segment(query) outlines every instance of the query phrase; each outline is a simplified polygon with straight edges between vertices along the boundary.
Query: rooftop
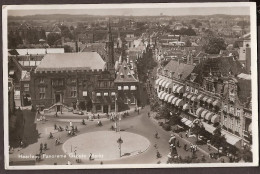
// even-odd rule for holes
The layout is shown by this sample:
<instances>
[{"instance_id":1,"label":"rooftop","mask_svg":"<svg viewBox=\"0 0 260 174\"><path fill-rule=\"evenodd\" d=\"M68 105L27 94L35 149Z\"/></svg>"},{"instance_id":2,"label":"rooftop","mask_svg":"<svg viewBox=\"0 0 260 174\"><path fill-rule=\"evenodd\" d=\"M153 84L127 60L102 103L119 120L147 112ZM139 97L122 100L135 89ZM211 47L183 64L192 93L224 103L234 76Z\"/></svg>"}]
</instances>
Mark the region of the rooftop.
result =
<instances>
[{"instance_id":1,"label":"rooftop","mask_svg":"<svg viewBox=\"0 0 260 174\"><path fill-rule=\"evenodd\" d=\"M138 82L138 80L132 72L129 67L129 66L126 61L123 61L121 66L120 67L116 77L115 82Z\"/></svg>"},{"instance_id":2,"label":"rooftop","mask_svg":"<svg viewBox=\"0 0 260 174\"><path fill-rule=\"evenodd\" d=\"M97 52L83 52L79 53L64 53L50 54L46 54L43 59L39 65L36 69L36 71L52 71L71 70L92 70L96 69L97 70L101 69L104 70L106 64L101 57Z\"/></svg>"}]
</instances>

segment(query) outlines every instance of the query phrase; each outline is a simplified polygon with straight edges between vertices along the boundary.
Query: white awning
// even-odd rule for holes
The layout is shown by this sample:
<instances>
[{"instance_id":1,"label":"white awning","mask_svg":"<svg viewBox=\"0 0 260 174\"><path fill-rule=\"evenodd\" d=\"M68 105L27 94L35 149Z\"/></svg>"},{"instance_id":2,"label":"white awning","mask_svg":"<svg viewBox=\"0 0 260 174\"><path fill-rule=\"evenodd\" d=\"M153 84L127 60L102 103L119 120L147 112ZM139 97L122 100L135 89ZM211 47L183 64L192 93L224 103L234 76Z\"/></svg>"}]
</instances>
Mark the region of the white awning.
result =
<instances>
[{"instance_id":1,"label":"white awning","mask_svg":"<svg viewBox=\"0 0 260 174\"><path fill-rule=\"evenodd\" d=\"M96 96L101 96L101 93L96 93Z\"/></svg>"},{"instance_id":2,"label":"white awning","mask_svg":"<svg viewBox=\"0 0 260 174\"><path fill-rule=\"evenodd\" d=\"M206 120L211 120L211 118L212 118L214 114L212 112L208 112L205 117Z\"/></svg>"},{"instance_id":3,"label":"white awning","mask_svg":"<svg viewBox=\"0 0 260 174\"><path fill-rule=\"evenodd\" d=\"M166 98L164 97L168 94L165 92L161 95L161 98L159 99L163 100Z\"/></svg>"},{"instance_id":4,"label":"white awning","mask_svg":"<svg viewBox=\"0 0 260 174\"><path fill-rule=\"evenodd\" d=\"M155 82L156 85L159 85L159 82L163 80L164 79L158 78Z\"/></svg>"},{"instance_id":5,"label":"white awning","mask_svg":"<svg viewBox=\"0 0 260 174\"><path fill-rule=\"evenodd\" d=\"M205 118L205 117L208 112L209 111L205 110L201 113L201 118Z\"/></svg>"},{"instance_id":6,"label":"white awning","mask_svg":"<svg viewBox=\"0 0 260 174\"><path fill-rule=\"evenodd\" d=\"M204 122L202 122L203 125L206 131L212 134L213 134L216 128L215 127Z\"/></svg>"},{"instance_id":7,"label":"white awning","mask_svg":"<svg viewBox=\"0 0 260 174\"><path fill-rule=\"evenodd\" d=\"M14 75L14 70L10 70L9 73L9 75Z\"/></svg>"},{"instance_id":8,"label":"white awning","mask_svg":"<svg viewBox=\"0 0 260 174\"><path fill-rule=\"evenodd\" d=\"M136 86L130 86L130 90L136 90Z\"/></svg>"},{"instance_id":9,"label":"white awning","mask_svg":"<svg viewBox=\"0 0 260 174\"><path fill-rule=\"evenodd\" d=\"M225 137L227 142L232 145L236 145L241 139L241 138L236 136L229 133L224 130L221 131L222 133Z\"/></svg>"},{"instance_id":10,"label":"white awning","mask_svg":"<svg viewBox=\"0 0 260 174\"><path fill-rule=\"evenodd\" d=\"M211 121L213 124L219 122L220 120L220 116L216 114L211 118Z\"/></svg>"},{"instance_id":11,"label":"white awning","mask_svg":"<svg viewBox=\"0 0 260 174\"><path fill-rule=\"evenodd\" d=\"M197 97L196 96L192 96L191 99L191 101L196 102L197 101Z\"/></svg>"},{"instance_id":12,"label":"white awning","mask_svg":"<svg viewBox=\"0 0 260 174\"><path fill-rule=\"evenodd\" d=\"M201 93L197 98L198 100L202 100L203 96L204 97Z\"/></svg>"},{"instance_id":13,"label":"white awning","mask_svg":"<svg viewBox=\"0 0 260 174\"><path fill-rule=\"evenodd\" d=\"M173 86L173 88L172 92L177 92L178 85L174 85L176 86Z\"/></svg>"},{"instance_id":14,"label":"white awning","mask_svg":"<svg viewBox=\"0 0 260 174\"><path fill-rule=\"evenodd\" d=\"M189 99L193 96L190 94L188 96L187 94L187 99Z\"/></svg>"},{"instance_id":15,"label":"white awning","mask_svg":"<svg viewBox=\"0 0 260 174\"><path fill-rule=\"evenodd\" d=\"M182 118L181 121L183 123L184 123L189 119L183 118Z\"/></svg>"},{"instance_id":16,"label":"white awning","mask_svg":"<svg viewBox=\"0 0 260 174\"><path fill-rule=\"evenodd\" d=\"M191 127L192 123L192 121L191 120L187 120L184 124L190 127Z\"/></svg>"},{"instance_id":17,"label":"white awning","mask_svg":"<svg viewBox=\"0 0 260 174\"><path fill-rule=\"evenodd\" d=\"M176 106L183 106L183 99L178 99L176 103Z\"/></svg>"},{"instance_id":18,"label":"white awning","mask_svg":"<svg viewBox=\"0 0 260 174\"><path fill-rule=\"evenodd\" d=\"M160 99L162 94L164 93L164 91L160 91L158 94L158 98Z\"/></svg>"},{"instance_id":19,"label":"white awning","mask_svg":"<svg viewBox=\"0 0 260 174\"><path fill-rule=\"evenodd\" d=\"M166 96L164 98L165 101L169 101L168 100L171 95L170 94L166 94Z\"/></svg>"},{"instance_id":20,"label":"white awning","mask_svg":"<svg viewBox=\"0 0 260 174\"><path fill-rule=\"evenodd\" d=\"M174 98L173 94L172 96L171 94L169 98L168 97L168 102L171 103Z\"/></svg>"},{"instance_id":21,"label":"white awning","mask_svg":"<svg viewBox=\"0 0 260 174\"><path fill-rule=\"evenodd\" d=\"M184 91L184 87L183 86L179 86L177 89L177 93L183 93Z\"/></svg>"},{"instance_id":22,"label":"white awning","mask_svg":"<svg viewBox=\"0 0 260 174\"><path fill-rule=\"evenodd\" d=\"M201 114L201 113L205 110L201 107L197 109L196 114L199 118Z\"/></svg>"},{"instance_id":23,"label":"white awning","mask_svg":"<svg viewBox=\"0 0 260 174\"><path fill-rule=\"evenodd\" d=\"M123 89L125 90L129 90L129 86L124 86Z\"/></svg>"},{"instance_id":24,"label":"white awning","mask_svg":"<svg viewBox=\"0 0 260 174\"><path fill-rule=\"evenodd\" d=\"M115 92L111 92L111 96L115 96L117 94Z\"/></svg>"},{"instance_id":25,"label":"white awning","mask_svg":"<svg viewBox=\"0 0 260 174\"><path fill-rule=\"evenodd\" d=\"M83 96L87 96L87 91L83 91Z\"/></svg>"},{"instance_id":26,"label":"white awning","mask_svg":"<svg viewBox=\"0 0 260 174\"><path fill-rule=\"evenodd\" d=\"M108 92L104 92L104 96L108 96Z\"/></svg>"},{"instance_id":27,"label":"white awning","mask_svg":"<svg viewBox=\"0 0 260 174\"><path fill-rule=\"evenodd\" d=\"M187 93L185 93L184 92L183 97L185 97L189 94Z\"/></svg>"},{"instance_id":28,"label":"white awning","mask_svg":"<svg viewBox=\"0 0 260 174\"><path fill-rule=\"evenodd\" d=\"M252 123L250 123L248 127L248 132L252 132Z\"/></svg>"},{"instance_id":29,"label":"white awning","mask_svg":"<svg viewBox=\"0 0 260 174\"><path fill-rule=\"evenodd\" d=\"M202 99L205 103L208 99L208 97L205 97Z\"/></svg>"},{"instance_id":30,"label":"white awning","mask_svg":"<svg viewBox=\"0 0 260 174\"><path fill-rule=\"evenodd\" d=\"M161 86L164 87L166 87L166 84L169 82L166 80L164 80Z\"/></svg>"},{"instance_id":31,"label":"white awning","mask_svg":"<svg viewBox=\"0 0 260 174\"><path fill-rule=\"evenodd\" d=\"M158 84L160 85L158 86L162 86L162 83L166 80L163 79L161 80L160 80Z\"/></svg>"},{"instance_id":32,"label":"white awning","mask_svg":"<svg viewBox=\"0 0 260 174\"><path fill-rule=\"evenodd\" d=\"M221 105L220 101L219 100L215 100L213 103L213 106L217 106L220 107Z\"/></svg>"},{"instance_id":33,"label":"white awning","mask_svg":"<svg viewBox=\"0 0 260 174\"><path fill-rule=\"evenodd\" d=\"M165 88L172 88L173 85L174 84L168 81L165 86Z\"/></svg>"},{"instance_id":34,"label":"white awning","mask_svg":"<svg viewBox=\"0 0 260 174\"><path fill-rule=\"evenodd\" d=\"M172 103L174 106L177 101L178 99L176 96L172 101Z\"/></svg>"},{"instance_id":35,"label":"white awning","mask_svg":"<svg viewBox=\"0 0 260 174\"><path fill-rule=\"evenodd\" d=\"M186 103L185 105L184 103L183 110L188 110L189 109L189 105Z\"/></svg>"},{"instance_id":36,"label":"white awning","mask_svg":"<svg viewBox=\"0 0 260 174\"><path fill-rule=\"evenodd\" d=\"M210 98L208 98L206 102L210 104L214 103L212 102L214 101Z\"/></svg>"},{"instance_id":37,"label":"white awning","mask_svg":"<svg viewBox=\"0 0 260 174\"><path fill-rule=\"evenodd\" d=\"M122 90L122 86L118 86L118 90Z\"/></svg>"}]
</instances>

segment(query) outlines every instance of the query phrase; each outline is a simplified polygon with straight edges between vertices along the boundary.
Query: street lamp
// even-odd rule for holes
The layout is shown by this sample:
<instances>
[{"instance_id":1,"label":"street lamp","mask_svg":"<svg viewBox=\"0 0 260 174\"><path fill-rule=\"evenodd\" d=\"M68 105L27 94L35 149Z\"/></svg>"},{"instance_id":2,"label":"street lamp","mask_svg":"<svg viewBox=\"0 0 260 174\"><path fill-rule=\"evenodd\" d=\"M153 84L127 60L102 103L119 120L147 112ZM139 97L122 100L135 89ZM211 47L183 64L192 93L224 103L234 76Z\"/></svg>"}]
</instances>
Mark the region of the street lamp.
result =
<instances>
[{"instance_id":1,"label":"street lamp","mask_svg":"<svg viewBox=\"0 0 260 174\"><path fill-rule=\"evenodd\" d=\"M121 145L123 142L122 137L121 139L121 135L120 137L117 141L118 144L120 145L118 146L119 148L120 158L121 156Z\"/></svg>"}]
</instances>

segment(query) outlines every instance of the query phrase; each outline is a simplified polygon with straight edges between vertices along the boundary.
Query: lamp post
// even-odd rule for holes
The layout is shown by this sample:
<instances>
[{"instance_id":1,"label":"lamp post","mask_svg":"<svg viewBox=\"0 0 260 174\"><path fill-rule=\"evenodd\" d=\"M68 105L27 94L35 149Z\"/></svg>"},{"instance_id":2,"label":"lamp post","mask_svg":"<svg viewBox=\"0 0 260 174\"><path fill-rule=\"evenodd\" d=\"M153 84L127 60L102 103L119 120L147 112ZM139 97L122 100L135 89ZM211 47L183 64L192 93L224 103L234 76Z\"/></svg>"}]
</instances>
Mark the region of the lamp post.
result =
<instances>
[{"instance_id":1,"label":"lamp post","mask_svg":"<svg viewBox=\"0 0 260 174\"><path fill-rule=\"evenodd\" d=\"M121 159L121 146L123 142L122 137L121 139L121 135L120 137L117 141L117 142L119 146L117 147L119 147L119 151L120 157Z\"/></svg>"}]
</instances>

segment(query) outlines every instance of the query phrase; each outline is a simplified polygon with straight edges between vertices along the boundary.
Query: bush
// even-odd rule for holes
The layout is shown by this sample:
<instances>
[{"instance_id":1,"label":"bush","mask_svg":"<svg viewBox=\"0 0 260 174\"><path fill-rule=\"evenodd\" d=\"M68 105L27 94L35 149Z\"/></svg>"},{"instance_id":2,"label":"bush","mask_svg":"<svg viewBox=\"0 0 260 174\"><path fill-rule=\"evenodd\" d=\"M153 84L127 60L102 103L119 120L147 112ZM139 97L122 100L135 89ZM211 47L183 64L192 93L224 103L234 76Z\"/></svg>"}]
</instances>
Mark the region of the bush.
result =
<instances>
[{"instance_id":1,"label":"bush","mask_svg":"<svg viewBox=\"0 0 260 174\"><path fill-rule=\"evenodd\" d=\"M158 122L159 126L163 126L163 122Z\"/></svg>"},{"instance_id":2,"label":"bush","mask_svg":"<svg viewBox=\"0 0 260 174\"><path fill-rule=\"evenodd\" d=\"M171 130L171 126L168 124L166 123L162 125L163 129L167 131L170 131Z\"/></svg>"}]
</instances>

